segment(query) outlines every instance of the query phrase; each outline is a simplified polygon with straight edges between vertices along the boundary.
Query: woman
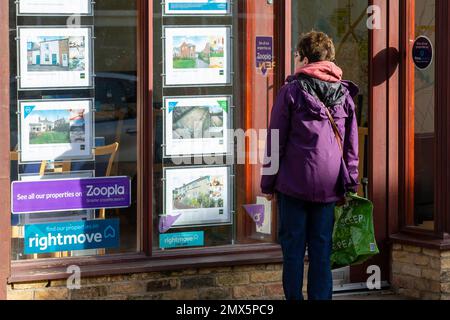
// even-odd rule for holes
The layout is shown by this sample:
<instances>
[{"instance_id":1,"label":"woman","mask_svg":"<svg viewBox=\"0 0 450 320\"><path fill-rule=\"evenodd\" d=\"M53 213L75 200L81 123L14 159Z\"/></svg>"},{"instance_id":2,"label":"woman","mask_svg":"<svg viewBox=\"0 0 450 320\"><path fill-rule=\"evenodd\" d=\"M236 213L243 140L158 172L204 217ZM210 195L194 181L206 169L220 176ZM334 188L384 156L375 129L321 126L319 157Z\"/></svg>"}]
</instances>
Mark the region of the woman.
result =
<instances>
[{"instance_id":1,"label":"woman","mask_svg":"<svg viewBox=\"0 0 450 320\"><path fill-rule=\"evenodd\" d=\"M279 150L280 166L278 173L274 175L263 175L261 186L262 191L270 201L277 194L279 217L279 240L282 247L284 261L283 272L283 286L287 300L303 300L302 288L305 250L308 246L309 271L308 276L308 300L331 300L333 283L330 261L332 246L332 234L334 222L334 210L336 203L343 200L346 192L356 192L358 187L358 130L353 99L357 95L359 90L353 83L342 80L342 71L335 63L335 49L332 39L323 33L313 31L301 36L295 54L296 74L287 78L287 84L281 89L273 109L268 138L267 154L273 158L272 150ZM279 134L279 145L274 146L271 140L272 134L277 130Z\"/></svg>"}]
</instances>

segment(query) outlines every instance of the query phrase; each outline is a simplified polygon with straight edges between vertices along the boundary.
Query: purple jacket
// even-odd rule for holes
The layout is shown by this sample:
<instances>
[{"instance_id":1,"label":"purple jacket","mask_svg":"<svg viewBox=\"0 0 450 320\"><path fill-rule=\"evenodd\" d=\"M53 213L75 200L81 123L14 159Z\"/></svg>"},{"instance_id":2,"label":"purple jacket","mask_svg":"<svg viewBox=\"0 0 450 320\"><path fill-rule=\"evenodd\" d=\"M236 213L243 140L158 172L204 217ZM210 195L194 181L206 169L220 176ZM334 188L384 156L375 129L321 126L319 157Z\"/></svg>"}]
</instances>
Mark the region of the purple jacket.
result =
<instances>
[{"instance_id":1,"label":"purple jacket","mask_svg":"<svg viewBox=\"0 0 450 320\"><path fill-rule=\"evenodd\" d=\"M329 203L339 201L347 191L356 192L358 187L358 129L353 98L358 94L359 90L356 85L348 81L343 81L332 83L313 78L310 76L297 74L288 78L286 85L282 87L273 108L267 143L266 154L271 158L272 152L271 130L279 130L280 169L276 175L262 175L261 189L264 194L272 194L279 192L308 202ZM344 140L344 153L343 157L337 142L336 137L325 110L327 105L335 121ZM269 163L263 167L271 167Z\"/></svg>"}]
</instances>

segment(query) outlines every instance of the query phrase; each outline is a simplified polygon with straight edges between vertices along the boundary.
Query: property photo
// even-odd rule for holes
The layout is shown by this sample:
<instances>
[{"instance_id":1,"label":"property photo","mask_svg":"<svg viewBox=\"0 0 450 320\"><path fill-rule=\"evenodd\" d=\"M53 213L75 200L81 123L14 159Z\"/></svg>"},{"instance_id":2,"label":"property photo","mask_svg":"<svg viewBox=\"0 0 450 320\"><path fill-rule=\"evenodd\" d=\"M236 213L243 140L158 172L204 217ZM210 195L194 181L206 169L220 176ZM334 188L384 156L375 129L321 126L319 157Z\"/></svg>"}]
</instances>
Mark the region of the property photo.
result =
<instances>
[{"instance_id":1,"label":"property photo","mask_svg":"<svg viewBox=\"0 0 450 320\"><path fill-rule=\"evenodd\" d=\"M44 110L33 112L29 124L29 140L31 145L50 144L62 144L79 143L85 141L85 133L84 110Z\"/></svg>"},{"instance_id":2,"label":"property photo","mask_svg":"<svg viewBox=\"0 0 450 320\"><path fill-rule=\"evenodd\" d=\"M173 49L173 65L174 69L189 69L218 68L224 68L224 57L225 59L224 51L225 39L224 37L204 36L175 36L173 39L174 48Z\"/></svg>"},{"instance_id":3,"label":"property photo","mask_svg":"<svg viewBox=\"0 0 450 320\"><path fill-rule=\"evenodd\" d=\"M177 210L208 208L220 208L224 206L223 190L224 186L223 176L208 176L202 176L195 180L189 182L178 187L173 190L173 208Z\"/></svg>"},{"instance_id":4,"label":"property photo","mask_svg":"<svg viewBox=\"0 0 450 320\"><path fill-rule=\"evenodd\" d=\"M67 71L85 71L85 38L77 36L73 37L69 36L40 36L27 39L27 60L28 72L44 72Z\"/></svg>"},{"instance_id":5,"label":"property photo","mask_svg":"<svg viewBox=\"0 0 450 320\"><path fill-rule=\"evenodd\" d=\"M216 106L204 107L199 107L194 106L190 107L178 107L173 112L173 138L178 140L187 139L218 138L223 138L224 134L223 126L224 124L224 112L222 108Z\"/></svg>"},{"instance_id":6,"label":"property photo","mask_svg":"<svg viewBox=\"0 0 450 320\"><path fill-rule=\"evenodd\" d=\"M70 117L69 119L70 125L69 129L70 133L70 142L73 143L81 143L85 142L85 119L84 114L85 110L81 109L79 110L70 110Z\"/></svg>"}]
</instances>

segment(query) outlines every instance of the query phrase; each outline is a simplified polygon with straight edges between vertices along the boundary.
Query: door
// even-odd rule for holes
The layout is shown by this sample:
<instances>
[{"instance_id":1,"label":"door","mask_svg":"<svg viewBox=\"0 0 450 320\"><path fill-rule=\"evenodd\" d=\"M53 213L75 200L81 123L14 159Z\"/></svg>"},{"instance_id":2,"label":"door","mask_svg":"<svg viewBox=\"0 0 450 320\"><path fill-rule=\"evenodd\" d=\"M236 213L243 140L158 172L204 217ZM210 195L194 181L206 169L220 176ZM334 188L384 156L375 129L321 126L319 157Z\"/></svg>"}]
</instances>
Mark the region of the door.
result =
<instances>
[{"instance_id":1,"label":"door","mask_svg":"<svg viewBox=\"0 0 450 320\"><path fill-rule=\"evenodd\" d=\"M36 65L40 65L41 63L41 57L42 56L38 55L36 57Z\"/></svg>"},{"instance_id":2,"label":"door","mask_svg":"<svg viewBox=\"0 0 450 320\"><path fill-rule=\"evenodd\" d=\"M370 59L372 54L371 41L375 37L368 27L368 7L375 2L364 0L334 0L312 1L301 0L297 1L287 1L287 7L286 32L291 32L289 48L291 57L287 65L286 73L293 73L294 59L292 53L296 48L298 39L301 34L312 30L324 32L333 39L336 50L336 63L343 71L343 79L353 81L360 89L358 96L354 98L359 129L359 178L360 186L358 194L372 200L374 186L373 181L368 178L374 176L370 166L373 159L370 146L371 137L370 133L373 122L370 118L372 105L371 100L371 71L375 68L381 69L386 68L387 62L379 59ZM375 214L374 222L379 246L383 251L377 260L356 268L343 268L334 272L335 291L353 289L365 289L368 277L367 268L371 263L381 268L382 281L388 279L389 271L389 252L386 244L387 236L386 228L387 220L387 214L383 207L386 203L382 202L379 206L377 202L377 208L381 214ZM387 11L385 7L379 6L382 17L387 17ZM382 192L386 193L386 189L377 185L378 189L383 188Z\"/></svg>"},{"instance_id":3,"label":"door","mask_svg":"<svg viewBox=\"0 0 450 320\"><path fill-rule=\"evenodd\" d=\"M57 65L57 61L58 63L57 58L57 54L52 54L52 65Z\"/></svg>"}]
</instances>

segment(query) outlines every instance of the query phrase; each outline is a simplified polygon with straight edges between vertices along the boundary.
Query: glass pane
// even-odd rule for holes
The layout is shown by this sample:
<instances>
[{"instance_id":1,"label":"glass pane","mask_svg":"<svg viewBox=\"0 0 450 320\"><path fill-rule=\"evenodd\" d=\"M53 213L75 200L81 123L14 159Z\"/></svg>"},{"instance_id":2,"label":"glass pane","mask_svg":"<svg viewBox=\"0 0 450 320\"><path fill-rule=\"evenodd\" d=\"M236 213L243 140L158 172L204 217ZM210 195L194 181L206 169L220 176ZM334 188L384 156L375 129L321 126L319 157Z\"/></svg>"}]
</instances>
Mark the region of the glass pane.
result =
<instances>
[{"instance_id":1,"label":"glass pane","mask_svg":"<svg viewBox=\"0 0 450 320\"><path fill-rule=\"evenodd\" d=\"M336 63L343 71L343 79L353 81L359 88L361 92L354 98L359 128L359 178L360 186L358 193L368 199L369 182L368 178L369 140L369 31L366 24L368 1L360 0L340 0L306 1L292 1L293 7L293 29L292 47L296 48L300 35L312 30L324 32L333 39L336 50ZM335 283L344 284L350 282L350 268L344 268L334 271L333 276ZM295 66L294 59L291 66Z\"/></svg>"},{"instance_id":2,"label":"glass pane","mask_svg":"<svg viewBox=\"0 0 450 320\"><path fill-rule=\"evenodd\" d=\"M255 83L251 83L243 72L249 63L248 70L256 72L256 55L253 51L253 41L245 42L257 35L245 32L244 27L251 32L261 26L268 26L266 35L271 36L274 19L273 12L274 5L264 0L246 1L217 1L213 4L205 0L194 6L187 1L166 1L165 5L154 1L153 46L153 66L154 88L153 92L154 150L154 215L153 246L155 251L172 249L214 247L253 242L273 242L274 229L272 216L266 213L263 226L256 228L256 223L244 212L243 204L255 204L257 200L249 186L253 184L259 190L260 172L254 165L248 170L247 164L239 163L235 151L239 146L233 144L237 130L247 129L246 120L252 122L251 127L255 128L254 120L259 117L264 121L263 126L267 128L267 115L261 111L257 114L250 110L261 110L261 106L252 103L246 104L246 95L259 95L266 105L272 101L266 97L266 92L256 90ZM273 90L267 88L266 79L260 75L263 88L270 96ZM177 10L183 2L184 12ZM273 81L273 71L268 80ZM252 119L245 119L250 113ZM275 44L269 40L269 46ZM259 141L253 141L257 147Z\"/></svg>"},{"instance_id":3,"label":"glass pane","mask_svg":"<svg viewBox=\"0 0 450 320\"><path fill-rule=\"evenodd\" d=\"M48 14L55 9L40 5L32 7L36 15L17 16L15 1L10 0L11 16L11 30L25 26L35 36L25 39L26 48L15 54L20 41L14 41L15 33L11 32L12 97L11 102L11 141L12 181L58 180L63 179L125 176L131 180L131 206L126 208L38 213L12 215L12 259L17 260L99 255L134 252L139 250L137 203L137 140L138 136L137 117L137 2L128 0L100 1L95 3L93 14L75 19L58 13ZM25 226L49 226L56 223L63 227L84 225L85 234L61 251L57 250L61 244L49 246L58 234L52 229L47 237L41 233L35 243L23 240L34 236L25 232ZM28 72L41 73L40 89L21 90L23 76L18 83L14 80L24 59ZM93 86L74 86L66 85L64 73L81 71L80 79L89 79L88 66L92 66ZM90 158L71 157L61 151L62 145L86 142L80 146L80 150L87 149ZM89 229L104 226L100 245L93 247L86 245L85 239L91 237ZM21 104L15 101L32 101L35 108L18 121L17 110L21 110ZM61 88L49 87L52 78L45 77L49 73L61 78L55 84ZM90 29L86 36L73 36L76 29L83 30ZM32 149L42 151L34 153L34 161L27 161L26 156ZM82 101L91 106L83 111L80 106ZM106 239L115 237L112 245L106 245ZM71 102L77 109L66 108ZM114 230L108 234L108 223Z\"/></svg>"},{"instance_id":4,"label":"glass pane","mask_svg":"<svg viewBox=\"0 0 450 320\"><path fill-rule=\"evenodd\" d=\"M369 122L369 111L368 107L369 97L369 32L366 24L368 1L356 0L326 0L322 1L293 1L293 47L295 48L300 34L313 30L324 32L333 39L336 49L336 64L343 69L343 79L352 81L359 86L360 92L355 99L359 129L359 150L360 158L359 175L361 186L358 194L368 197L368 178Z\"/></svg>"},{"instance_id":5,"label":"glass pane","mask_svg":"<svg viewBox=\"0 0 450 320\"><path fill-rule=\"evenodd\" d=\"M435 106L435 65L434 61L424 69L415 68L414 75L414 182L414 224L422 228L434 230L434 174L435 152L434 148L435 134L434 114ZM436 48L436 40L435 27L436 23L435 0L415 0L415 38L424 37L428 38L431 42L433 47Z\"/></svg>"}]
</instances>

